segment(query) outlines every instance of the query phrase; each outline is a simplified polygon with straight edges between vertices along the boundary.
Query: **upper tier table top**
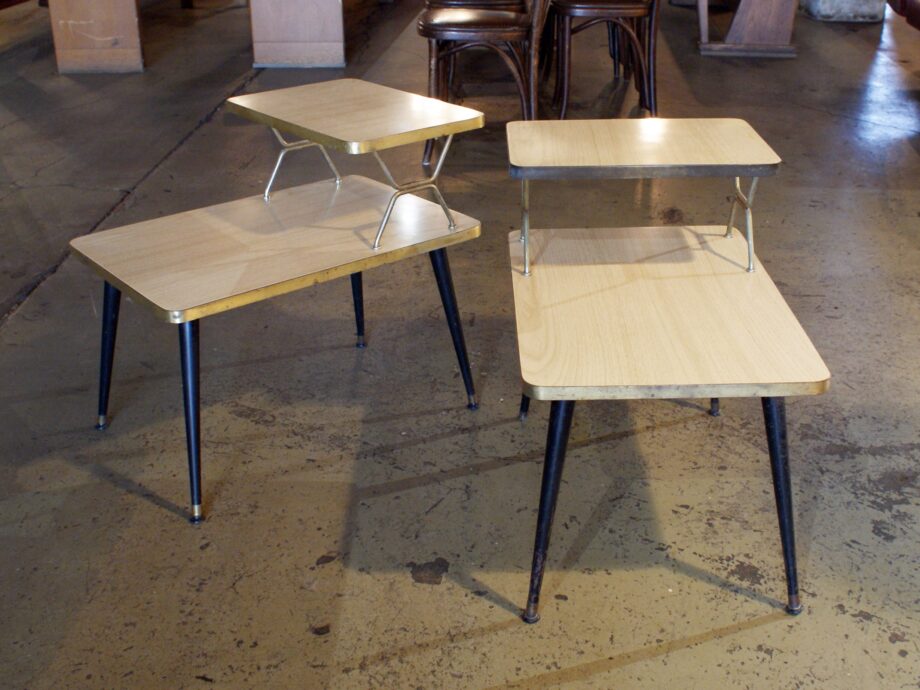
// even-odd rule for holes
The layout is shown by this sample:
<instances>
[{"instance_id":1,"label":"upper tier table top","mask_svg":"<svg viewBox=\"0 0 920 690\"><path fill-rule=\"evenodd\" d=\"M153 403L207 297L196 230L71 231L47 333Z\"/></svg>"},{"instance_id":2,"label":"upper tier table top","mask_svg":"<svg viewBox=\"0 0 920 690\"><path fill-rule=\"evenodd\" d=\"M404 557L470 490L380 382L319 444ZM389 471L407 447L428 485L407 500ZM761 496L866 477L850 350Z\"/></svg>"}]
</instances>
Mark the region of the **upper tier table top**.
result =
<instances>
[{"instance_id":1,"label":"upper tier table top","mask_svg":"<svg viewBox=\"0 0 920 690\"><path fill-rule=\"evenodd\" d=\"M739 119L694 118L690 119L647 118L629 119L546 121L518 121L507 123L507 133L511 176L520 179L618 178L623 179L703 176L761 177L774 174L782 160L748 123Z\"/></svg>"},{"instance_id":2,"label":"upper tier table top","mask_svg":"<svg viewBox=\"0 0 920 690\"><path fill-rule=\"evenodd\" d=\"M157 316L172 323L185 322L478 237L480 228L479 221L454 211L457 228L451 232L441 206L410 194L402 197L393 210L381 248L373 250L373 242L383 213L394 190L387 185L359 176L346 176L339 188L329 180L277 191L267 203L261 195L150 220L73 239L71 246L79 256L111 283L153 309Z\"/></svg>"},{"instance_id":3,"label":"upper tier table top","mask_svg":"<svg viewBox=\"0 0 920 690\"><path fill-rule=\"evenodd\" d=\"M531 247L540 269L524 277L522 249L518 231L509 235L518 341L524 392L538 400L726 397L752 397L818 394L829 386L829 371L762 265L753 273L745 272L747 246L742 236L724 237L725 227L670 227L531 230Z\"/></svg>"},{"instance_id":4,"label":"upper tier table top","mask_svg":"<svg viewBox=\"0 0 920 690\"><path fill-rule=\"evenodd\" d=\"M485 124L482 112L357 79L342 79L233 97L227 100L228 110L254 121L273 127L280 131L338 150L353 154L370 152L480 128Z\"/></svg>"}]
</instances>

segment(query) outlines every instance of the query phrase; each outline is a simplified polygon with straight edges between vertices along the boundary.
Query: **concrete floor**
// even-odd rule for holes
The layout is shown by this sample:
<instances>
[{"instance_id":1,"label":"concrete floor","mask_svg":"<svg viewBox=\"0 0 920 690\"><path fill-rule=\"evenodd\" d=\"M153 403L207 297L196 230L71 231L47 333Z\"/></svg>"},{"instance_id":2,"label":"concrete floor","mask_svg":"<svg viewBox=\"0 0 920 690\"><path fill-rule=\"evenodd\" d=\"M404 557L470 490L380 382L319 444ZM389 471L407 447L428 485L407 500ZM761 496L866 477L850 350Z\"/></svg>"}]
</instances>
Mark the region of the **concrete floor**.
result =
<instances>
[{"instance_id":1,"label":"concrete floor","mask_svg":"<svg viewBox=\"0 0 920 690\"><path fill-rule=\"evenodd\" d=\"M205 524L186 524L187 480L175 333L130 303L123 305L109 431L93 432L101 283L65 251L70 236L255 193L263 186L275 152L270 132L226 114L220 106L227 95L349 75L423 93L427 47L414 33L415 4L386 7L356 41L346 70L254 71L249 68L247 10L237 0L204 0L192 15L163 2L144 10L149 69L142 75L57 76L43 15L22 15L16 36L0 28L0 294L6 315L0 326L0 545L0 686L12 688L485 688L489 687L658 688L920 688L920 376L915 357L920 326L920 36L896 18L875 26L832 25L797 19L797 60L704 59L696 54L693 12L664 5L660 38L660 109L663 116L727 116L747 118L786 161L779 175L763 182L757 200L758 253L833 371L832 391L821 397L790 400L789 415L800 574L806 611L793 619L780 610L784 586L762 421L756 400L723 401L723 417L709 418L698 401L579 404L543 592L543 621L528 627L517 618L526 593L548 405L535 403L526 425L516 421L519 379L504 235L519 222L518 186L508 178L503 122L519 117L512 85L492 59L467 59L464 103L485 111L489 126L457 138L441 185L451 206L482 219L484 236L450 251L454 277L482 406L468 412L428 261L422 257L366 274L369 348L354 350L348 283L340 281L208 319L202 325ZM699 180L536 185L533 211L536 225L718 223L727 215L727 182ZM577 38L573 117L624 115L636 105L634 92L610 84L601 31ZM279 185L326 177L315 151L288 162ZM388 155L408 175L418 163L419 146ZM342 157L343 169L372 173L371 160Z\"/></svg>"}]
</instances>

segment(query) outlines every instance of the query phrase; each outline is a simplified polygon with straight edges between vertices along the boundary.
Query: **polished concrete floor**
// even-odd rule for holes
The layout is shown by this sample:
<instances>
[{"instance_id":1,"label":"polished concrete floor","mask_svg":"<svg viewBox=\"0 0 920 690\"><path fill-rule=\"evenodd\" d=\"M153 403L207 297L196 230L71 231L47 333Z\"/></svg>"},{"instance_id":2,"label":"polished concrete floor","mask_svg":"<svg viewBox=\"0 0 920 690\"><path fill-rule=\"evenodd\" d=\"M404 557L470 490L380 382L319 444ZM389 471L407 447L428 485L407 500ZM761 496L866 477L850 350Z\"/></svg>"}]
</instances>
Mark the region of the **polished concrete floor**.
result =
<instances>
[{"instance_id":1,"label":"polished concrete floor","mask_svg":"<svg viewBox=\"0 0 920 690\"><path fill-rule=\"evenodd\" d=\"M346 70L251 70L247 9L239 0L200 0L201 9L183 13L174 1L150 4L143 13L149 70L141 75L57 76L44 16L30 5L0 13L0 415L0 686L12 688L659 688L907 688L920 686L920 233L920 35L893 17L883 25L830 25L797 18L797 60L705 59L696 54L693 12L665 5L660 39L660 114L747 118L786 161L777 177L763 181L755 204L759 255L832 370L832 388L825 396L788 401L800 575L806 612L793 619L782 611L784 584L761 413L756 400L724 400L722 417L708 417L701 400L579 403L544 586L543 621L530 627L518 618L526 593L548 406L536 402L525 425L516 419L519 381L505 235L519 223L519 187L508 178L503 123L519 117L511 81L488 55L463 60L463 103L485 111L489 126L457 138L441 184L451 206L483 220L483 236L449 252L482 408L468 412L429 264L423 256L366 274L369 348L355 350L348 281L339 281L204 320L202 327L205 523L186 523L187 486L176 334L132 303L123 304L109 430L94 432L101 283L65 249L73 235L259 192L276 152L269 131L226 114L220 103L229 95L349 75L423 93L426 81L426 46L413 30L414 4L387 5L356 35ZM536 184L534 222L561 226L723 222L729 183L718 180ZM573 117L629 115L636 93L612 82L601 31L577 38ZM278 184L294 184L327 176L316 151L293 154ZM421 149L415 146L387 154L395 169L414 175ZM345 170L374 173L372 160L340 157Z\"/></svg>"}]
</instances>

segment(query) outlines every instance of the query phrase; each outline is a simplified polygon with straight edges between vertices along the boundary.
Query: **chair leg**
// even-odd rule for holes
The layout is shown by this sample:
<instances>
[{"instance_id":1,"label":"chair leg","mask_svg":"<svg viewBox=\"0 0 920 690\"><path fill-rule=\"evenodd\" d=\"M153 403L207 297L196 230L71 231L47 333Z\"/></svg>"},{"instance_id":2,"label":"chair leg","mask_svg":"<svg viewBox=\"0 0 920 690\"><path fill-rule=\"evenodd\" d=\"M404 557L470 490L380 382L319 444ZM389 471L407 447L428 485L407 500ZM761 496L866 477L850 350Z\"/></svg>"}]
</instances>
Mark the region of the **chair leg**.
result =
<instances>
[{"instance_id":1,"label":"chair leg","mask_svg":"<svg viewBox=\"0 0 920 690\"><path fill-rule=\"evenodd\" d=\"M363 287L362 272L357 272L350 276L355 315L356 327L356 347L363 350L366 346L365 337L365 327L363 297Z\"/></svg>"},{"instance_id":2,"label":"chair leg","mask_svg":"<svg viewBox=\"0 0 920 690\"><path fill-rule=\"evenodd\" d=\"M449 68L452 62L455 58L457 54L451 54L445 57L439 54L438 64L438 81L439 91L437 98L446 102L450 102Z\"/></svg>"},{"instance_id":3,"label":"chair leg","mask_svg":"<svg viewBox=\"0 0 920 690\"><path fill-rule=\"evenodd\" d=\"M531 399L526 394L522 394L520 402L519 411L519 419L522 423L525 421L528 415L530 403Z\"/></svg>"},{"instance_id":4,"label":"chair leg","mask_svg":"<svg viewBox=\"0 0 920 690\"><path fill-rule=\"evenodd\" d=\"M448 258L445 248L428 252L435 275L439 291L459 365L461 374L468 397L468 409L473 410L478 409L468 356L460 318L455 296Z\"/></svg>"},{"instance_id":5,"label":"chair leg","mask_svg":"<svg viewBox=\"0 0 920 690\"><path fill-rule=\"evenodd\" d=\"M538 119L539 101L539 37L536 37L531 40L536 41L536 45L532 42L528 47L528 65L524 76L526 80L528 95L529 119L534 120Z\"/></svg>"},{"instance_id":6,"label":"chair leg","mask_svg":"<svg viewBox=\"0 0 920 690\"><path fill-rule=\"evenodd\" d=\"M561 479L567 444L571 426L575 401L552 401L545 454L543 475L531 575L527 604L522 617L526 623L535 623L539 621L538 609L540 592L544 573L548 546Z\"/></svg>"},{"instance_id":7,"label":"chair leg","mask_svg":"<svg viewBox=\"0 0 920 690\"><path fill-rule=\"evenodd\" d=\"M200 434L200 399L199 384L200 380L199 361L199 324L197 320L179 324L180 353L189 471L191 502L191 511L190 522L197 524L203 520L201 492Z\"/></svg>"},{"instance_id":8,"label":"chair leg","mask_svg":"<svg viewBox=\"0 0 920 690\"><path fill-rule=\"evenodd\" d=\"M530 93L528 71L524 64L530 65L530 47L526 44L520 46L510 42L505 42L502 49L496 51L506 64L511 72L518 90L523 120L534 119L530 116L529 97Z\"/></svg>"},{"instance_id":9,"label":"chair leg","mask_svg":"<svg viewBox=\"0 0 920 690\"><path fill-rule=\"evenodd\" d=\"M98 400L98 412L96 429L101 431L107 428L108 422L107 413L113 367L114 356L121 297L121 291L106 281L104 286L102 328L100 366L100 380Z\"/></svg>"},{"instance_id":10,"label":"chair leg","mask_svg":"<svg viewBox=\"0 0 920 690\"><path fill-rule=\"evenodd\" d=\"M447 61L447 76L446 89L447 93L455 95L457 94L454 83L456 72L456 62L457 54L451 54Z\"/></svg>"},{"instance_id":11,"label":"chair leg","mask_svg":"<svg viewBox=\"0 0 920 690\"><path fill-rule=\"evenodd\" d=\"M552 103L553 109L558 108L561 103L562 93L562 17L556 13L553 19L554 23L553 28L554 34L555 56L555 81Z\"/></svg>"},{"instance_id":12,"label":"chair leg","mask_svg":"<svg viewBox=\"0 0 920 690\"><path fill-rule=\"evenodd\" d=\"M633 85L639 95L639 106L651 111L650 102L651 98L649 89L646 44L645 38L646 34L645 23L637 25L635 21L620 24L621 34L628 39L628 48L624 55L624 79L633 81Z\"/></svg>"},{"instance_id":13,"label":"chair leg","mask_svg":"<svg viewBox=\"0 0 920 690\"><path fill-rule=\"evenodd\" d=\"M651 14L645 21L646 31L645 36L646 58L646 82L648 105L650 113L653 117L658 115L657 104L656 50L658 17L657 16L657 7L651 8Z\"/></svg>"},{"instance_id":14,"label":"chair leg","mask_svg":"<svg viewBox=\"0 0 920 690\"><path fill-rule=\"evenodd\" d=\"M615 22L610 21L606 23L608 35L608 51L613 63L613 78L618 79L620 75L620 50L619 33L618 28Z\"/></svg>"},{"instance_id":15,"label":"chair leg","mask_svg":"<svg viewBox=\"0 0 920 690\"><path fill-rule=\"evenodd\" d=\"M568 16L563 16L560 34L561 41L560 50L561 55L559 63L560 67L557 79L562 79L561 92L561 102L559 120L565 119L569 99L571 66L572 18Z\"/></svg>"},{"instance_id":16,"label":"chair leg","mask_svg":"<svg viewBox=\"0 0 920 690\"><path fill-rule=\"evenodd\" d=\"M624 51L623 60L623 77L628 83L634 75L635 69L635 59L633 50L628 49ZM635 27L634 22L627 18L625 21L634 31ZM638 50L635 46L634 50Z\"/></svg>"},{"instance_id":17,"label":"chair leg","mask_svg":"<svg viewBox=\"0 0 920 690\"><path fill-rule=\"evenodd\" d=\"M771 466L786 578L788 599L786 610L790 615L798 615L803 609L799 597L797 577L792 504L792 494L788 460L788 446L784 398L764 397L762 402Z\"/></svg>"},{"instance_id":18,"label":"chair leg","mask_svg":"<svg viewBox=\"0 0 920 690\"><path fill-rule=\"evenodd\" d=\"M551 6L548 11L542 33L539 53L540 75L541 81L548 79L552 66L555 43L555 11Z\"/></svg>"},{"instance_id":19,"label":"chair leg","mask_svg":"<svg viewBox=\"0 0 920 690\"><path fill-rule=\"evenodd\" d=\"M429 39L429 73L428 96L432 98L438 98L440 93L439 76L440 71L439 48L437 39ZM425 144L422 161L423 166L430 166L435 139L428 139Z\"/></svg>"}]
</instances>

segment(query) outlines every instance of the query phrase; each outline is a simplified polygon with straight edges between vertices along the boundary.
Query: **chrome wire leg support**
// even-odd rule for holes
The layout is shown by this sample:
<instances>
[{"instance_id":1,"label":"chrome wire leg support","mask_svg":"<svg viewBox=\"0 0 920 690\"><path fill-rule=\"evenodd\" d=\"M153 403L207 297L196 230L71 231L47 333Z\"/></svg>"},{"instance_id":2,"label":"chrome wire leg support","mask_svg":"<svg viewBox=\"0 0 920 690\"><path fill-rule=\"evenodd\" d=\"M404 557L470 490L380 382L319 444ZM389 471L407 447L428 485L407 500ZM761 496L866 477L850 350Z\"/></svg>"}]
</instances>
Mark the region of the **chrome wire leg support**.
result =
<instances>
[{"instance_id":1,"label":"chrome wire leg support","mask_svg":"<svg viewBox=\"0 0 920 690\"><path fill-rule=\"evenodd\" d=\"M377 151L373 153L388 182L395 190L390 199L383 217L378 228L373 247L375 249L379 249L382 236L394 207L397 199L402 195L421 191L427 189L432 190L436 200L443 210L448 221L448 228L453 231L456 227L456 222L441 193L437 186L437 180L452 142L453 135L448 135L435 167L434 171L430 177L401 184L397 182Z\"/></svg>"},{"instance_id":2,"label":"chrome wire leg support","mask_svg":"<svg viewBox=\"0 0 920 690\"><path fill-rule=\"evenodd\" d=\"M308 148L315 147L319 148L325 160L335 177L336 187L340 186L342 179L340 174L331 158L325 148L321 145L311 141L305 140L293 142L288 142L277 129L272 128L273 133L283 148L279 153L274 167L263 195L265 201L270 201L270 192L281 166L283 159L288 152Z\"/></svg>"},{"instance_id":3,"label":"chrome wire leg support","mask_svg":"<svg viewBox=\"0 0 920 690\"><path fill-rule=\"evenodd\" d=\"M523 256L524 264L523 275L527 276L531 275L530 266L529 237L530 224L529 219L529 180L524 179L522 182L522 210L521 241L523 244Z\"/></svg>"},{"instance_id":4,"label":"chrome wire leg support","mask_svg":"<svg viewBox=\"0 0 920 690\"><path fill-rule=\"evenodd\" d=\"M742 207L745 213L745 230L748 247L748 272L754 272L754 247L752 207L759 178L753 178L747 195L742 192L740 178L736 177L734 181L734 196L732 202L729 221L726 230L725 237L732 237L737 208Z\"/></svg>"}]
</instances>

